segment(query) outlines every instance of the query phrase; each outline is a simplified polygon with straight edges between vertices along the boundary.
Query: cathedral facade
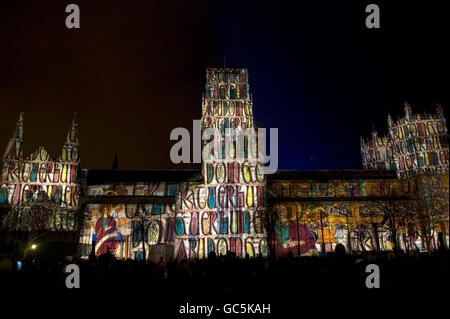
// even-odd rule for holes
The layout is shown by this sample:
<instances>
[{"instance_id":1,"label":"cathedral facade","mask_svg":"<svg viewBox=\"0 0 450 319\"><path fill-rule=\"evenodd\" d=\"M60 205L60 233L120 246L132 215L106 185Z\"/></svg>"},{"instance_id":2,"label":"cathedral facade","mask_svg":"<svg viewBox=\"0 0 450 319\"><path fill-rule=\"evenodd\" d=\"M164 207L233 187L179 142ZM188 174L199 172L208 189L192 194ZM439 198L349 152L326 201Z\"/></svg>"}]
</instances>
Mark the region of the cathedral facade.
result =
<instances>
[{"instance_id":1,"label":"cathedral facade","mask_svg":"<svg viewBox=\"0 0 450 319\"><path fill-rule=\"evenodd\" d=\"M370 139L366 140L361 137L360 143L361 147L362 160L364 169L388 170L392 170L396 172L399 178L403 179L425 174L449 174L449 148L448 131L442 107L437 105L435 114L414 114L410 105L405 103L405 116L395 121L388 114L388 134L385 136L381 136L374 130Z\"/></svg>"},{"instance_id":2,"label":"cathedral facade","mask_svg":"<svg viewBox=\"0 0 450 319\"><path fill-rule=\"evenodd\" d=\"M79 218L78 217L80 194L79 164L80 160L77 122L74 118L59 156L55 157L42 146L26 157L23 156L23 114L21 113L15 129L4 153L0 189L0 206L9 208L2 221L6 229L14 231L24 231L37 229L45 231L72 231L78 228Z\"/></svg>"},{"instance_id":3,"label":"cathedral facade","mask_svg":"<svg viewBox=\"0 0 450 319\"><path fill-rule=\"evenodd\" d=\"M448 191L448 134L442 109L438 106L436 114L412 114L409 104L405 106L406 117L394 123L389 116L389 136L379 137L375 131L370 141L360 140L364 170L324 171L279 171L274 174L264 174L264 167L259 158L250 156L249 140L244 138L244 149L238 148L238 140L227 131L242 132L254 129L253 106L246 69L211 68L206 70L206 82L202 105L201 132L214 131L214 156L203 157L200 170L143 170L137 171L80 169L77 122L73 121L60 155L56 158L41 147L28 157L22 158L23 120L22 113L3 157L2 178L0 187L1 227L9 232L74 233L78 250L72 253L85 258L111 252L118 258L145 259L172 258L203 258L214 252L218 255L231 254L241 257L327 254L340 244L350 251L405 249L429 250L448 245L448 218L449 214ZM252 144L257 154L258 145Z\"/></svg>"}]
</instances>

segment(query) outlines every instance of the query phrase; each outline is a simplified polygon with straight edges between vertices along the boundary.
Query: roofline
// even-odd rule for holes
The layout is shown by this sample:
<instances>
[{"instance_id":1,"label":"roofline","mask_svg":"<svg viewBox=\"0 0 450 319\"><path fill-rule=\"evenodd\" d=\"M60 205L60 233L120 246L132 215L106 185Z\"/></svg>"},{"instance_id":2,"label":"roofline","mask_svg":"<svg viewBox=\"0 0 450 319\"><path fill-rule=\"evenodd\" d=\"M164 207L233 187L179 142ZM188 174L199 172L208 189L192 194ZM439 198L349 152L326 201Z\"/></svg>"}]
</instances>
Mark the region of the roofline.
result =
<instances>
[{"instance_id":1,"label":"roofline","mask_svg":"<svg viewBox=\"0 0 450 319\"><path fill-rule=\"evenodd\" d=\"M199 182L202 180L201 169L158 169L136 170L105 169L83 169L83 177L87 185L115 184L122 183L120 184L146 182L172 182L176 183L183 182Z\"/></svg>"},{"instance_id":2,"label":"roofline","mask_svg":"<svg viewBox=\"0 0 450 319\"><path fill-rule=\"evenodd\" d=\"M297 180L307 179L314 180L341 180L376 179L398 179L395 171L366 170L362 169L354 170L279 170L273 174L266 175L268 180Z\"/></svg>"}]
</instances>

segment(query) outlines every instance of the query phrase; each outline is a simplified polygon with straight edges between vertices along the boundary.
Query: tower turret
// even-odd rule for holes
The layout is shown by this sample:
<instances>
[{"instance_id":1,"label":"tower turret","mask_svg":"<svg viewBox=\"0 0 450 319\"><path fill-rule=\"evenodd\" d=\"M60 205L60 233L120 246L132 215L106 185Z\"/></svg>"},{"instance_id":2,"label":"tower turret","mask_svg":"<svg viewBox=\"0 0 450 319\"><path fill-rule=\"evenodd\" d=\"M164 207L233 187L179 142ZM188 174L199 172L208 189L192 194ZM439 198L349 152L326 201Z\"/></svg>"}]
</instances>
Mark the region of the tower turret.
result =
<instances>
[{"instance_id":1,"label":"tower turret","mask_svg":"<svg viewBox=\"0 0 450 319\"><path fill-rule=\"evenodd\" d=\"M365 141L363 137L362 136L361 134L360 137L360 146L362 150L365 146Z\"/></svg>"},{"instance_id":2,"label":"tower turret","mask_svg":"<svg viewBox=\"0 0 450 319\"><path fill-rule=\"evenodd\" d=\"M405 115L405 119L406 121L410 121L410 116L411 118L412 112L411 106L406 100L405 103L404 107Z\"/></svg>"},{"instance_id":3,"label":"tower turret","mask_svg":"<svg viewBox=\"0 0 450 319\"><path fill-rule=\"evenodd\" d=\"M8 144L3 156L3 161L8 160L21 160L23 157L23 113L21 112L14 131L12 136Z\"/></svg>"},{"instance_id":4,"label":"tower turret","mask_svg":"<svg viewBox=\"0 0 450 319\"><path fill-rule=\"evenodd\" d=\"M391 113L388 113L387 124L388 122L388 127L391 128L392 126L392 118L390 114Z\"/></svg>"},{"instance_id":5,"label":"tower turret","mask_svg":"<svg viewBox=\"0 0 450 319\"><path fill-rule=\"evenodd\" d=\"M71 127L67 135L65 143L63 146L62 151L60 158L61 162L71 162L76 164L80 162L79 147L78 132L77 117L77 113L74 113L73 121L72 122Z\"/></svg>"},{"instance_id":6,"label":"tower turret","mask_svg":"<svg viewBox=\"0 0 450 319\"><path fill-rule=\"evenodd\" d=\"M436 113L439 119L440 118L444 118L444 111L442 107L439 103L437 103L436 108Z\"/></svg>"}]
</instances>

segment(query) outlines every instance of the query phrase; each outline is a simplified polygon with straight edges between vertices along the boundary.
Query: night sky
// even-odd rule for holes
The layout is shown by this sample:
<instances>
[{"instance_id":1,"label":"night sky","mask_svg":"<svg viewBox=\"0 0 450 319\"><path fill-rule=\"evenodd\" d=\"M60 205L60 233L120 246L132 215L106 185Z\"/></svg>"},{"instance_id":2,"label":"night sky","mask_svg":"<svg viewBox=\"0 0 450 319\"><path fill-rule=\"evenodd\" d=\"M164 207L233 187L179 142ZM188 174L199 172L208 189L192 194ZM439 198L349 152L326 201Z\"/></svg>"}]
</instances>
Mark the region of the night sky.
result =
<instances>
[{"instance_id":1,"label":"night sky","mask_svg":"<svg viewBox=\"0 0 450 319\"><path fill-rule=\"evenodd\" d=\"M169 152L174 142L169 140L170 131L177 126L192 128L192 120L201 117L201 96L204 91L205 71L206 67L221 67L225 56L227 67L248 68L250 76L250 90L253 95L255 120L260 127L279 127L279 169L361 169L359 135L369 136L374 125L380 132L386 132L388 111L395 117L403 114L403 102L409 100L414 111L434 112L436 101L441 102L448 116L449 88L448 11L444 10L441 2L375 1L269 1L179 1L32 1L2 0L0 4L0 148L2 155L20 112L24 112L24 154L27 155L43 144L51 154L59 155L72 119L72 112L79 112L79 132L83 168L111 168L114 154L118 153L120 169L160 169L178 167L170 163ZM65 6L71 3L79 4L81 12L81 29L66 29L65 24ZM366 29L365 24L365 7L370 3L379 4L381 12L381 29Z\"/></svg>"}]
</instances>

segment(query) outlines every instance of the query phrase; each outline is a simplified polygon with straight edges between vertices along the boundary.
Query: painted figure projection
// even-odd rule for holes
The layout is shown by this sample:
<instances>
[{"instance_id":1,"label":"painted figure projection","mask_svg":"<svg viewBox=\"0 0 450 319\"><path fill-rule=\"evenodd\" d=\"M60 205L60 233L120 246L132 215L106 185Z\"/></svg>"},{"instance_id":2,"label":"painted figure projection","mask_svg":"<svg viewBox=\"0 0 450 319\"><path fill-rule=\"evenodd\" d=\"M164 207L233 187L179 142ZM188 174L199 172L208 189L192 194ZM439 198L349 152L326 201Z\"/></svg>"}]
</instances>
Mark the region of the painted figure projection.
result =
<instances>
[{"instance_id":1,"label":"painted figure projection","mask_svg":"<svg viewBox=\"0 0 450 319\"><path fill-rule=\"evenodd\" d=\"M119 241L119 234L117 225L117 221L111 216L111 206L107 205L100 205L99 209L101 216L97 221L95 227L95 233L94 235L96 239L95 254L100 255L109 252L115 252L117 248Z\"/></svg>"},{"instance_id":2,"label":"painted figure projection","mask_svg":"<svg viewBox=\"0 0 450 319\"><path fill-rule=\"evenodd\" d=\"M142 259L145 251L146 258L158 259L156 255L166 253L162 251L161 245L165 246L173 251L174 237L175 204L154 204L150 201L142 203L108 203L116 197L132 197L137 198L149 196L159 197L176 195L181 184L161 182L142 182L137 183L131 183L92 185L88 186L88 195L95 199L99 199L107 203L95 204L88 204L88 217L85 222L80 239L80 243L84 248L82 254L86 258L92 251L92 247L95 247L94 251L97 256L109 252L120 258ZM155 254L159 248L161 251Z\"/></svg>"},{"instance_id":3,"label":"painted figure projection","mask_svg":"<svg viewBox=\"0 0 450 319\"><path fill-rule=\"evenodd\" d=\"M448 175L423 175L415 180L400 180L392 173L361 171L358 174L361 179L354 180L352 175L342 179L331 180L331 175L324 177L319 173L312 173L316 179L304 180L300 171L296 179L283 180L282 176L272 176L268 182L269 188L269 198L271 213L275 218L273 225L273 235L268 239L273 243L276 256L283 256L289 253L296 255L310 255L333 251L337 244L342 244L349 251L389 250L396 249L430 250L438 248L440 239L443 245L448 245ZM339 176L339 172L332 175Z\"/></svg>"},{"instance_id":4,"label":"painted figure projection","mask_svg":"<svg viewBox=\"0 0 450 319\"><path fill-rule=\"evenodd\" d=\"M315 246L315 240L314 235L303 221L303 213L298 203L293 203L293 205L279 205L277 210L279 221L275 226L276 241L275 242L275 248L279 255L284 255L289 252L296 254L300 253L302 255L317 255L317 250Z\"/></svg>"}]
</instances>

